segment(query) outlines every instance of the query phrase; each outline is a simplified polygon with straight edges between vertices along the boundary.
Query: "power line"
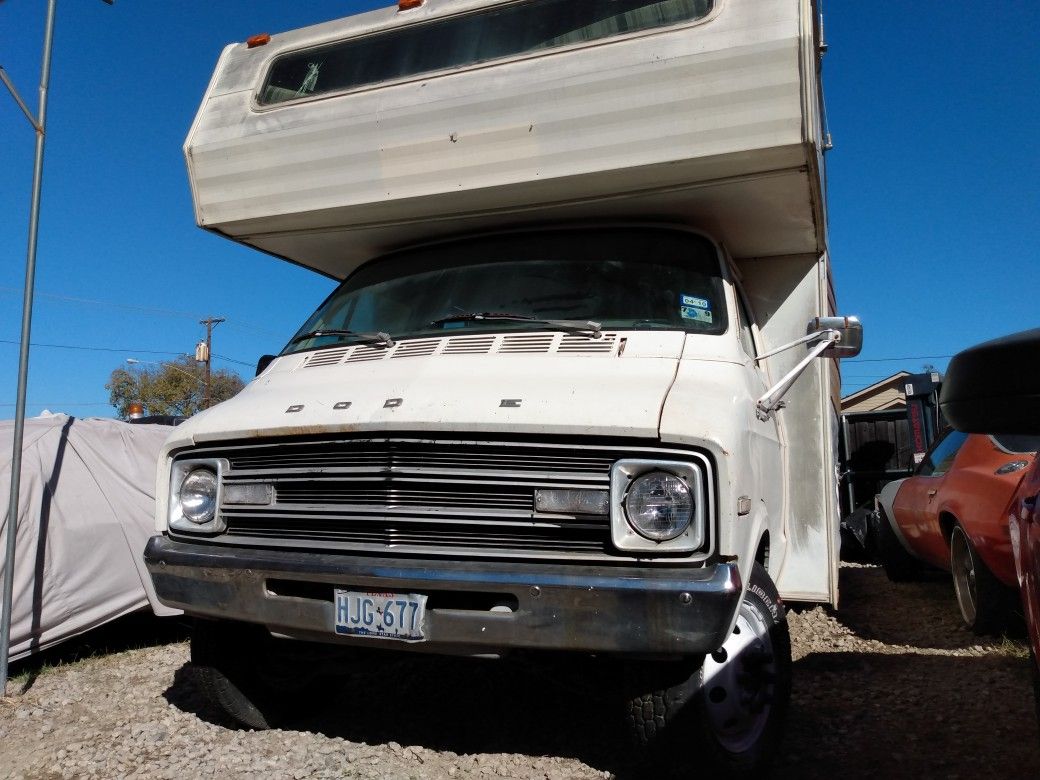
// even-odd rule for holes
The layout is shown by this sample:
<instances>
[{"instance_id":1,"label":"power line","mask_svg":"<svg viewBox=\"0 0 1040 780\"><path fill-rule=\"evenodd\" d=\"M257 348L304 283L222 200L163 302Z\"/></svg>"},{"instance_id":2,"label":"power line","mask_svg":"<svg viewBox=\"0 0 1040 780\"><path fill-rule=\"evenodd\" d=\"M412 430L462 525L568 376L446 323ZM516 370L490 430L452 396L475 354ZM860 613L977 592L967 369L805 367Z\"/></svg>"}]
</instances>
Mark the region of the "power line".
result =
<instances>
[{"instance_id":1,"label":"power line","mask_svg":"<svg viewBox=\"0 0 1040 780\"><path fill-rule=\"evenodd\" d=\"M31 342L29 346L36 347L55 348L85 351L110 352L117 352L127 354L142 354L184 356L191 356L191 353L169 351L165 351L131 348L112 348L76 345L56 344ZM218 355L213 356L228 362L235 363L245 366L254 366L252 363ZM19 345L19 341L4 339L0 339L0 343Z\"/></svg>"},{"instance_id":2,"label":"power line","mask_svg":"<svg viewBox=\"0 0 1040 780\"><path fill-rule=\"evenodd\" d=\"M954 355L927 355L923 356L913 356L885 358L864 359L858 358L848 358L842 362L854 362L858 363L875 362L891 362L915 360L943 359L952 358Z\"/></svg>"},{"instance_id":3,"label":"power line","mask_svg":"<svg viewBox=\"0 0 1040 780\"><path fill-rule=\"evenodd\" d=\"M35 292L36 296L45 297L66 302L78 303L160 314L167 316L175 316L196 319L199 315L188 312L136 305L76 297L44 292ZM9 292L21 292L15 288L6 286L0 286L0 291Z\"/></svg>"},{"instance_id":4,"label":"power line","mask_svg":"<svg viewBox=\"0 0 1040 780\"><path fill-rule=\"evenodd\" d=\"M223 360L227 362L234 363L245 366L250 367L254 367L255 363L251 363L234 359L214 353L212 357Z\"/></svg>"},{"instance_id":5,"label":"power line","mask_svg":"<svg viewBox=\"0 0 1040 780\"><path fill-rule=\"evenodd\" d=\"M64 302L76 303L149 313L157 314L165 316L189 318L195 320L199 319L202 315L190 312L114 302L37 291L33 294L37 297L45 297ZM231 321L229 325L244 330L257 332L280 337L284 335L251 323L236 321ZM7 292L20 294L21 290L13 287L0 285L0 292Z\"/></svg>"},{"instance_id":6,"label":"power line","mask_svg":"<svg viewBox=\"0 0 1040 780\"><path fill-rule=\"evenodd\" d=\"M30 342L30 346L35 347L42 347L68 349L87 351L118 352L181 356L187 354L183 352L163 351L139 349L127 348L111 348L71 345ZM4 339L0 339L0 343L15 344L20 344L19 341Z\"/></svg>"}]
</instances>

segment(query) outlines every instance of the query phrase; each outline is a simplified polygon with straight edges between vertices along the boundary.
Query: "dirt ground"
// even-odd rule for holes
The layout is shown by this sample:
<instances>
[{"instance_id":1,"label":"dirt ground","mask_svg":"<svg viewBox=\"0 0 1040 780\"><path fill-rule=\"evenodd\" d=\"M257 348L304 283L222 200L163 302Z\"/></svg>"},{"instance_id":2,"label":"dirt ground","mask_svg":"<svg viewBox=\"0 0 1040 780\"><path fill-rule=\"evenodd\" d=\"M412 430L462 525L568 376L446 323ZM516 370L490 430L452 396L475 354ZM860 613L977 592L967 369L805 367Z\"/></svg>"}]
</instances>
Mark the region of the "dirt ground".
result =
<instances>
[{"instance_id":1,"label":"dirt ground","mask_svg":"<svg viewBox=\"0 0 1040 780\"><path fill-rule=\"evenodd\" d=\"M441 778L536 778L540 780L647 776L630 763L614 717L593 697L578 696L566 682L512 664L429 658L390 664L373 679L354 679L328 689L327 696L288 730L249 732L236 729L201 698L189 670L184 630L169 622L157 628L140 620L13 668L8 698L0 702L0 776L23 778L106 777ZM898 586L888 582L880 568L846 565L842 570L842 609L795 609L789 614L794 648L793 698L786 739L773 775L782 778L1040 778L1040 740L1033 705L1028 656L1021 638L980 640L961 627L947 577ZM144 641L151 646L120 649Z\"/></svg>"}]
</instances>

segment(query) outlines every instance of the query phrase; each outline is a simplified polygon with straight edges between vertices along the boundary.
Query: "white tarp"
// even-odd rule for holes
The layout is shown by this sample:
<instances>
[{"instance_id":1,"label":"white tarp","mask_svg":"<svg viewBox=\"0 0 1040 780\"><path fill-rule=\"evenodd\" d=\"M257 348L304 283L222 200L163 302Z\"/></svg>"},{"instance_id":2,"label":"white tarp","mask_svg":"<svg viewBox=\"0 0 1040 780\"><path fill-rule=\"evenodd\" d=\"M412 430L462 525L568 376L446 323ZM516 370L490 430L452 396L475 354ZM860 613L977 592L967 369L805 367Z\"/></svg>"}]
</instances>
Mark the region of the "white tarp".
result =
<instances>
[{"instance_id":1,"label":"white tarp","mask_svg":"<svg viewBox=\"0 0 1040 780\"><path fill-rule=\"evenodd\" d=\"M132 424L110 419L78 419L59 414L27 419L24 430L11 630L11 661L150 605L160 616L178 613L158 604L142 559L145 544L154 531L154 491L156 464L160 449L171 430L169 426ZM0 426L0 551L6 546L14 421L1 421ZM5 565L0 552L0 570Z\"/></svg>"}]
</instances>

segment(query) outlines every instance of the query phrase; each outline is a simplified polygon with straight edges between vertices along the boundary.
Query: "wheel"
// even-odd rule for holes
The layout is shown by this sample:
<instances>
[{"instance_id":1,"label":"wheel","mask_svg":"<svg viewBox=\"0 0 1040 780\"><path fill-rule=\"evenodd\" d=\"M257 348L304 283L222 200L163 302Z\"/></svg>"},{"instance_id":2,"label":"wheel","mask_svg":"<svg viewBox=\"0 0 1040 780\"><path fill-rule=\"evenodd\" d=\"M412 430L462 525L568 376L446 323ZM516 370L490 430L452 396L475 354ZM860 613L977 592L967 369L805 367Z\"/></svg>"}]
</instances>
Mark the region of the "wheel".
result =
<instances>
[{"instance_id":1,"label":"wheel","mask_svg":"<svg viewBox=\"0 0 1040 780\"><path fill-rule=\"evenodd\" d=\"M876 524L876 532L878 558L889 580L897 583L914 581L919 577L921 569L921 563L907 551L893 529L891 523L884 510L879 509Z\"/></svg>"},{"instance_id":2,"label":"wheel","mask_svg":"<svg viewBox=\"0 0 1040 780\"><path fill-rule=\"evenodd\" d=\"M249 728L263 730L273 727L301 709L306 701L315 693L319 680L312 667L300 661L295 642L275 639L261 626L200 620L195 623L191 638L191 661L196 681L210 702L240 724Z\"/></svg>"},{"instance_id":3,"label":"wheel","mask_svg":"<svg viewBox=\"0 0 1040 780\"><path fill-rule=\"evenodd\" d=\"M976 634L991 634L1000 632L1006 625L1008 600L1006 590L981 559L961 526L956 524L951 532L950 547L950 565L955 592L963 621Z\"/></svg>"},{"instance_id":4,"label":"wheel","mask_svg":"<svg viewBox=\"0 0 1040 780\"><path fill-rule=\"evenodd\" d=\"M770 578L759 564L755 564L744 600L741 605L734 629L721 648L703 659L686 678L674 684L631 699L627 719L638 745L648 752L648 760L702 775L710 767L726 777L760 776L771 760L782 737L790 695L791 679L791 653L789 631L782 603Z\"/></svg>"}]
</instances>

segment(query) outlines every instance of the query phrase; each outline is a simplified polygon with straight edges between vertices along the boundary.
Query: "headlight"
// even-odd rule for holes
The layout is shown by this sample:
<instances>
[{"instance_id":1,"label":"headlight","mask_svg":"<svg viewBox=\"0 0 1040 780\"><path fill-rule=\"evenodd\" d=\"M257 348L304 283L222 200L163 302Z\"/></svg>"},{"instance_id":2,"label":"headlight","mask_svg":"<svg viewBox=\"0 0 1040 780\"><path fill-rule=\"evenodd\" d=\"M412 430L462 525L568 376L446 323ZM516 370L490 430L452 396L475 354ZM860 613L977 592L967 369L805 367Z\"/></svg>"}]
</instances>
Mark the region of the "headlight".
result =
<instances>
[{"instance_id":1,"label":"headlight","mask_svg":"<svg viewBox=\"0 0 1040 780\"><path fill-rule=\"evenodd\" d=\"M207 468L196 468L188 473L182 482L179 491L179 499L181 512L186 519L197 524L203 524L212 520L215 516L218 482L216 473Z\"/></svg>"},{"instance_id":2,"label":"headlight","mask_svg":"<svg viewBox=\"0 0 1040 780\"><path fill-rule=\"evenodd\" d=\"M665 541L676 538L688 528L693 517L694 503L690 489L682 479L675 475L666 472L654 471L636 478L632 483L624 500L625 513L633 529L646 538L656 541Z\"/></svg>"}]
</instances>

